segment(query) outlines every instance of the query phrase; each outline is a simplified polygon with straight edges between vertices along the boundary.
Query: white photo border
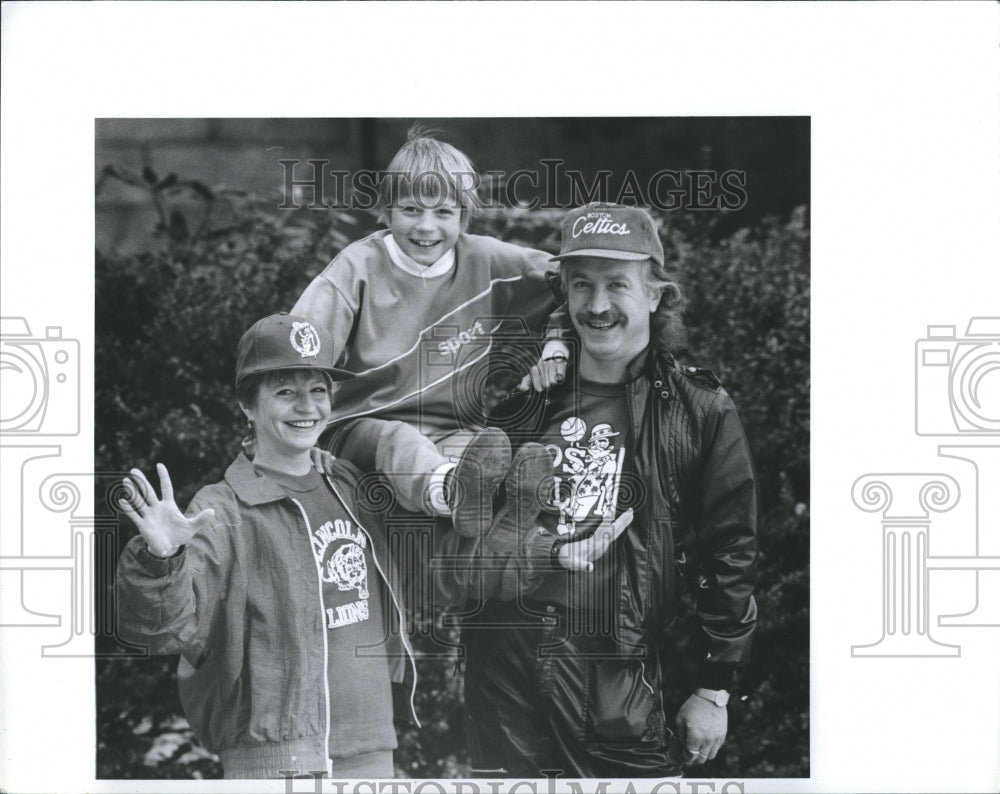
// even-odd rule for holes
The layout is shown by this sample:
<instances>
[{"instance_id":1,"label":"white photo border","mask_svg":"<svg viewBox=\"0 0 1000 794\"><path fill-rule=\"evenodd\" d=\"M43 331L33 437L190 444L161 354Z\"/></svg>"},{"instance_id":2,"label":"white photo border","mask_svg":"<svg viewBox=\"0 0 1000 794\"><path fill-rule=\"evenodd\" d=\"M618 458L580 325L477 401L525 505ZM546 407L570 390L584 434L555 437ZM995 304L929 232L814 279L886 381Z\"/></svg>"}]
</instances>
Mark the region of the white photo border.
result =
<instances>
[{"instance_id":1,"label":"white photo border","mask_svg":"<svg viewBox=\"0 0 1000 794\"><path fill-rule=\"evenodd\" d=\"M622 116L809 116L812 120L812 610L811 779L743 781L744 791L982 791L1000 786L1000 627L932 625L936 639L962 647L960 656L863 658L852 650L877 639L882 626L882 539L888 522L851 496L858 479L873 474L943 473L962 486L956 509L936 516L930 554L955 559L976 557L997 533L997 518L978 514L976 467L938 449L967 439L925 437L914 432L915 350L932 326L955 326L961 338L971 318L997 316L1000 250L1000 143L998 5L985 3L189 3L7 3L3 4L0 263L2 315L28 318L36 337L49 328L80 344L80 432L41 440L39 455L58 456L61 471L89 473L93 460L93 405L94 119L111 117ZM13 791L250 791L244 783L95 781L93 665L89 659L40 659L49 617L32 626L2 629L3 788ZM962 612L977 596L977 582L1000 573L967 569L931 571L934 617ZM44 529L21 516L4 485L2 558L10 557L11 536L45 545ZM0 625L10 613L10 593L0 595ZM284 791L280 781L251 790Z\"/></svg>"}]
</instances>

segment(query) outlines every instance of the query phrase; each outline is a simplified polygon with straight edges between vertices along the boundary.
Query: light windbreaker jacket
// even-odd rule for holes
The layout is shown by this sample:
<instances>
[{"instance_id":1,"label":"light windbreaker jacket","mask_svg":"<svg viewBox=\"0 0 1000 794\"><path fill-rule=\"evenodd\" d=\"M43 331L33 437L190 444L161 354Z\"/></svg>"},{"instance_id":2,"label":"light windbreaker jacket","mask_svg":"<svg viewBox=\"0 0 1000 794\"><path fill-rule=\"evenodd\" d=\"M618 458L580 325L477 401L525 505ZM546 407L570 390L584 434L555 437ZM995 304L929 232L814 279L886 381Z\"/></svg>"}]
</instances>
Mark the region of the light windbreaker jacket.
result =
<instances>
[{"instance_id":1,"label":"light windbreaker jacket","mask_svg":"<svg viewBox=\"0 0 1000 794\"><path fill-rule=\"evenodd\" d=\"M192 728L206 747L219 755L227 778L278 778L283 771L298 770L300 774L329 769L330 687L338 684L327 677L328 634L323 610L321 573L311 547L308 520L300 505L272 480L257 473L242 453L228 468L222 481L199 490L187 511L192 516L209 506L216 512L210 530L199 532L175 558L159 559L149 553L141 536L132 539L121 555L117 579L120 636L157 654L181 654L178 670L180 699ZM411 677L409 704L412 713L417 672L411 648L401 627L405 626L397 574L387 556L387 541L382 522L356 505L353 496L360 472L350 464L337 460L335 474L325 480L352 519L368 535L378 571L385 585L388 608L386 649L394 683ZM337 721L350 721L353 715L340 713Z\"/></svg>"}]
</instances>

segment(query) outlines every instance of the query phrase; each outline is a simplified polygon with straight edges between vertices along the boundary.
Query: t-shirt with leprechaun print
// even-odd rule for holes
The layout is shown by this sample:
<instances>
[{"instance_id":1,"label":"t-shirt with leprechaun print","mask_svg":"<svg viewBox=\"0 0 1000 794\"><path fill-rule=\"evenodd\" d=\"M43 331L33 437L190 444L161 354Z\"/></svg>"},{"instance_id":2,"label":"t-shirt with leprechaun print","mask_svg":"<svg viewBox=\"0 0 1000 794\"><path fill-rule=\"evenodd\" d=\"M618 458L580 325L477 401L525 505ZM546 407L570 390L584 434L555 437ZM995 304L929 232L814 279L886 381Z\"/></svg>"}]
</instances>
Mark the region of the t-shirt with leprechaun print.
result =
<instances>
[{"instance_id":1,"label":"t-shirt with leprechaun print","mask_svg":"<svg viewBox=\"0 0 1000 794\"><path fill-rule=\"evenodd\" d=\"M567 394L563 401L550 407L549 420L539 440L554 456L555 484L549 510L542 514L539 524L568 542L589 537L604 520L612 520L631 505L622 504L635 489L629 487L632 449L629 434L629 418L624 384L605 384L581 380L578 389ZM574 572L559 570L547 577L544 583L531 597L536 600L552 601L572 608L611 614L617 588L613 548L596 561L593 572Z\"/></svg>"}]
</instances>

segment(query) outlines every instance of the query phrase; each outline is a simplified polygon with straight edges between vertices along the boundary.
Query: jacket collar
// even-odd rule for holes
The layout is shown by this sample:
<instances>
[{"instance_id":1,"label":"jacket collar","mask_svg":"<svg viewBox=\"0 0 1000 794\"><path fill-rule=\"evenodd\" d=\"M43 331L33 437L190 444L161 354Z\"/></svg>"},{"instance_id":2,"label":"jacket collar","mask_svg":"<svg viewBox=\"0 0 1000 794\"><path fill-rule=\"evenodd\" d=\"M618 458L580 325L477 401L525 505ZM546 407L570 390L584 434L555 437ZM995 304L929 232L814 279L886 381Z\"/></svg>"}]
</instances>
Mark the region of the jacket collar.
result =
<instances>
[{"instance_id":1,"label":"jacket collar","mask_svg":"<svg viewBox=\"0 0 1000 794\"><path fill-rule=\"evenodd\" d=\"M673 356L668 352L657 351L652 345L648 345L627 364L623 383L632 383L644 375L653 380L659 380L665 383L667 372L673 368L675 363ZM570 357L568 368L569 372L577 368L581 342L575 330L564 337L564 341L571 342L576 345ZM571 378L567 377L565 382L570 382Z\"/></svg>"},{"instance_id":2,"label":"jacket collar","mask_svg":"<svg viewBox=\"0 0 1000 794\"><path fill-rule=\"evenodd\" d=\"M257 473L249 459L242 452L226 470L224 478L241 501L251 506L282 500L286 497L285 491L274 481Z\"/></svg>"},{"instance_id":3,"label":"jacket collar","mask_svg":"<svg viewBox=\"0 0 1000 794\"><path fill-rule=\"evenodd\" d=\"M649 346L648 346L631 360L626 367L625 372L625 383L633 382L648 372L651 365L655 365L653 352Z\"/></svg>"},{"instance_id":4,"label":"jacket collar","mask_svg":"<svg viewBox=\"0 0 1000 794\"><path fill-rule=\"evenodd\" d=\"M648 346L630 361L626 368L625 382L630 383L643 376L666 383L666 374L673 366L674 362L672 356L668 353L659 353L652 346Z\"/></svg>"}]
</instances>

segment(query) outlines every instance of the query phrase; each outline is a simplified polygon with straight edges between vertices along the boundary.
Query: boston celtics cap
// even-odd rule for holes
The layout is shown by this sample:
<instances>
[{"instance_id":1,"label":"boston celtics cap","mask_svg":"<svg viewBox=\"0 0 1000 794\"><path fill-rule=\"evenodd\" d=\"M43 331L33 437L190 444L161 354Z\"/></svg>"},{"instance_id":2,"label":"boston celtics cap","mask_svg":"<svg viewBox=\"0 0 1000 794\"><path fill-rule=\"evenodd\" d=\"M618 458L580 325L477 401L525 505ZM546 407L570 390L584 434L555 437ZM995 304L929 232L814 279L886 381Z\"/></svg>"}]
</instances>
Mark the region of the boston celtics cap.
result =
<instances>
[{"instance_id":1,"label":"boston celtics cap","mask_svg":"<svg viewBox=\"0 0 1000 794\"><path fill-rule=\"evenodd\" d=\"M248 375L276 370L313 369L327 372L333 380L345 380L354 378L356 374L334 367L334 340L328 332L315 326L303 317L284 313L267 316L256 322L241 338L237 351L236 386Z\"/></svg>"},{"instance_id":2,"label":"boston celtics cap","mask_svg":"<svg viewBox=\"0 0 1000 794\"><path fill-rule=\"evenodd\" d=\"M591 203L579 208L568 211L563 219L561 248L559 254L551 259L557 262L570 257L595 257L636 261L650 259L662 266L664 261L664 253L653 219L647 211L641 208L609 204Z\"/></svg>"}]
</instances>

